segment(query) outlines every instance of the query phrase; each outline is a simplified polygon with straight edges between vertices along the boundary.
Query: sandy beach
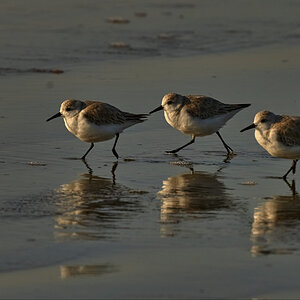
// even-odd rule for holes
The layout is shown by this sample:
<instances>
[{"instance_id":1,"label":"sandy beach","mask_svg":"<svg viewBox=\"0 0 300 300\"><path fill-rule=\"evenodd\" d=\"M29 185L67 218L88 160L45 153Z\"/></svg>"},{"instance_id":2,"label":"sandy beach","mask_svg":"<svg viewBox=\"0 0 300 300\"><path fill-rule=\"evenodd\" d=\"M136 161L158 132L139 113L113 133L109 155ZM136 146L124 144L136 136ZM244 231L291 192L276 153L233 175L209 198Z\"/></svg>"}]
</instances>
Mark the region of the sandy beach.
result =
<instances>
[{"instance_id":1,"label":"sandy beach","mask_svg":"<svg viewBox=\"0 0 300 300\"><path fill-rule=\"evenodd\" d=\"M123 298L300 298L297 262L299 254L300 200L298 193L300 184L299 172L288 178L290 186L284 180L271 178L283 174L290 166L291 161L272 157L257 144L253 132L240 133L240 129L251 124L257 111L267 109L279 114L300 115L299 96L300 56L299 25L297 17L298 1L262 2L266 12L255 13L260 1L254 1L253 8L247 0L244 7L237 5L240 17L220 6L214 11L212 5L206 1L174 2L146 1L144 6L135 2L88 1L86 6L77 0L71 10L76 17L82 11L82 18L76 23L70 14L64 17L69 2L52 1L45 7L33 0L29 8L22 2L3 1L0 5L7 15L1 22L3 26L1 66L0 160L1 172L0 207L1 219L0 298L98 298L102 299ZM81 142L67 131L61 119L46 122L47 118L58 112L60 104L66 98L97 100L107 102L125 111L147 113L159 105L164 94L172 91L182 94L205 94L226 103L251 103L250 107L238 113L220 132L237 154L227 163L225 150L216 135L200 138L177 156L164 154L164 150L176 147L189 141L189 137L170 127L165 121L162 113L153 114L148 121L128 129L121 134L118 146L120 157L117 163L111 152L113 141L98 143L88 157L86 166L79 158L88 148L88 144ZM209 41L204 29L197 30L200 15L211 34L224 27L232 32ZM63 73L33 72L31 68L63 71ZM21 26L29 39L31 46L22 37ZM66 53L65 42L70 42L70 50ZM51 18L57 22L48 28ZM182 20L182 27L177 29L178 20ZM102 21L94 21L98 13ZM200 39L207 47L200 48ZM102 38L93 42L94 35ZM296 193L291 189L294 180ZM26 24L26 16L32 20ZM173 50L179 41L181 46Z\"/></svg>"}]
</instances>

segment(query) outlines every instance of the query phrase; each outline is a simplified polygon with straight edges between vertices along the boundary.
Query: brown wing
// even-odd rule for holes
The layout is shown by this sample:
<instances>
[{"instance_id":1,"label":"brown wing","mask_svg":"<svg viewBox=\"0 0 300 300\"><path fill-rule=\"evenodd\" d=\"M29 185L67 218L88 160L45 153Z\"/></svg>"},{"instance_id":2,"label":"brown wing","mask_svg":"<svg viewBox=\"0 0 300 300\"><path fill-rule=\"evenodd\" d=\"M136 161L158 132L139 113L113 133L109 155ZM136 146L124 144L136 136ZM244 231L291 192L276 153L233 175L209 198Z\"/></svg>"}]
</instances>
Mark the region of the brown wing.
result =
<instances>
[{"instance_id":1,"label":"brown wing","mask_svg":"<svg viewBox=\"0 0 300 300\"><path fill-rule=\"evenodd\" d=\"M147 115L141 114L135 114L124 112L113 106L109 104L96 101L91 101L87 100L83 102L88 106L83 110L83 112L86 118L98 125L105 124L122 124L128 121L137 122L135 123L143 122Z\"/></svg>"},{"instance_id":2,"label":"brown wing","mask_svg":"<svg viewBox=\"0 0 300 300\"><path fill-rule=\"evenodd\" d=\"M280 123L274 123L273 128L277 130L277 133L279 141L283 143L284 145L289 146L300 146L300 117L287 116L283 116L283 118Z\"/></svg>"},{"instance_id":3,"label":"brown wing","mask_svg":"<svg viewBox=\"0 0 300 300\"><path fill-rule=\"evenodd\" d=\"M190 100L190 104L187 107L187 112L194 117L198 117L202 119L204 119L212 117L218 115L226 114L226 113L240 109L248 106L251 104L225 104L213 98L202 95L187 95L189 96L185 96Z\"/></svg>"},{"instance_id":4,"label":"brown wing","mask_svg":"<svg viewBox=\"0 0 300 300\"><path fill-rule=\"evenodd\" d=\"M121 111L117 108L106 103L99 102L93 101L83 101L85 102L87 106L82 112L87 119L94 123L98 125L105 124L121 124L125 122L126 120Z\"/></svg>"}]
</instances>

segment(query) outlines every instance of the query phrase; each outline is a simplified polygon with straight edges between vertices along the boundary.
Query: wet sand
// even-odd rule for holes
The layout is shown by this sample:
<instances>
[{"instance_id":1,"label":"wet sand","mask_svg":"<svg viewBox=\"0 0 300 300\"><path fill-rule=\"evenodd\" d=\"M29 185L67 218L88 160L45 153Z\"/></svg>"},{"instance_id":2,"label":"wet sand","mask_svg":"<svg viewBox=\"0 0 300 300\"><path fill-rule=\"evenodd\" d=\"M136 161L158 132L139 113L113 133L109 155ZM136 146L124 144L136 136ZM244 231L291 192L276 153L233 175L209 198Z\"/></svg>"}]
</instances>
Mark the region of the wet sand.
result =
<instances>
[{"instance_id":1,"label":"wet sand","mask_svg":"<svg viewBox=\"0 0 300 300\"><path fill-rule=\"evenodd\" d=\"M103 17L113 17L113 8L120 7L121 17L131 21L122 25L107 21L102 32L99 26L89 35L83 34L93 27L92 21L87 21L88 12L100 7L90 2L83 20L88 25L74 29L72 22L69 27L62 21L66 2L62 2L56 29L46 30L58 4L51 1L52 13L46 17L40 5L32 6L30 13L38 17L28 28L39 38L45 34L43 46L36 48L29 60L15 60L25 48L22 42L11 54L12 45L8 43L2 47L6 53L6 67L27 70L32 68L65 71L59 74L51 72L1 72L0 155L0 226L1 230L0 265L0 298L239 298L300 298L298 261L300 245L300 197L291 189L294 183L296 191L300 189L300 172L288 178L290 186L282 180L272 178L284 174L291 164L288 160L272 158L256 143L253 132L238 132L251 123L256 112L265 109L281 114L300 114L299 101L300 46L286 37L287 44L274 41L271 27L281 25L281 34L289 28L296 14L277 20L282 11L279 4L266 12L268 30L264 32L270 38L264 46L254 47L260 39L253 27L253 44L239 47L245 32L223 44L218 39L211 44L219 51L194 51L183 50L172 52L170 45L155 44L158 50L151 54L144 50L154 43L134 34L135 21L145 25L138 30L141 35L158 36L165 41L173 34L177 37L180 31L162 31L158 23L171 17L174 28L180 14L196 17L197 2L173 4L169 1L163 6L148 1L145 7L135 6L126 14L128 8L117 2L115 7L102 11ZM87 166L79 159L89 146L72 136L66 129L61 118L46 123L47 118L58 112L60 104L66 98L100 100L116 106L123 110L138 113L147 113L159 105L164 94L171 91L186 94L203 94L214 97L226 103L251 103L252 106L238 113L221 131L223 138L238 154L227 162L224 148L216 135L196 139L195 143L180 152L178 156L164 154L164 150L170 150L187 142L189 138L167 125L161 112L152 115L148 121L130 128L121 134L117 149L120 156L118 165L111 151L113 141L97 143L87 158ZM70 59L76 53L76 60L66 60L61 55L65 48L56 47L51 41L56 34L62 39L66 36L84 36L85 42L96 33L105 37L108 26L129 26L125 28L118 27L114 42L120 42L119 36L131 37L130 45L144 51L138 54L125 47L124 52L105 55L109 42L98 51L87 54L77 40L70 44ZM252 20L253 11L242 10L243 26ZM20 6L19 11L2 6L16 14L21 22L26 15ZM144 22L152 20L154 14L160 20L148 30ZM72 11L78 16L82 8L77 2ZM211 5L206 4L218 17L224 7L214 11ZM184 18L184 28L189 28L193 22ZM235 29L240 21L237 16L231 24ZM191 39L203 34L194 29ZM290 7L298 8L297 2L289 1ZM49 52L43 51L45 45L51 46ZM226 14L219 24L229 20ZM204 18L204 24L210 24L210 18ZM231 49L230 41L237 47ZM298 31L292 31L295 39ZM217 27L208 27L214 32ZM55 60L50 59L54 52Z\"/></svg>"},{"instance_id":2,"label":"wet sand","mask_svg":"<svg viewBox=\"0 0 300 300\"><path fill-rule=\"evenodd\" d=\"M96 298L171 297L299 297L297 260L299 254L300 200L283 180L268 178L280 175L291 165L289 161L272 158L257 145L253 133L240 134L239 130L252 122L255 113L265 107L277 113L293 114L299 110L299 103L296 99L300 66L299 47L267 47L262 49L225 54L172 59L153 58L78 66L62 75L45 74L9 75L3 76L2 100L10 98L2 102L1 163L1 233L2 239L0 284L2 298L23 297L35 298L48 297ZM62 99L70 97L106 100L122 109L134 112L147 112L158 105L163 94L170 91L183 93L203 93L229 103L251 102L252 106L236 115L222 130L223 137L238 154L226 164L224 148L216 136L201 138L177 156L165 155L163 151L186 142L188 138L167 125L159 112L146 122L129 129L121 135L118 150L121 156L115 172L111 173L115 160L111 152L112 141L97 144L87 159L89 168L75 158L81 156L88 146L69 134L60 119L48 123L44 120L56 112ZM296 190L300 176L296 173ZM189 168L193 165L194 174Z\"/></svg>"}]
</instances>

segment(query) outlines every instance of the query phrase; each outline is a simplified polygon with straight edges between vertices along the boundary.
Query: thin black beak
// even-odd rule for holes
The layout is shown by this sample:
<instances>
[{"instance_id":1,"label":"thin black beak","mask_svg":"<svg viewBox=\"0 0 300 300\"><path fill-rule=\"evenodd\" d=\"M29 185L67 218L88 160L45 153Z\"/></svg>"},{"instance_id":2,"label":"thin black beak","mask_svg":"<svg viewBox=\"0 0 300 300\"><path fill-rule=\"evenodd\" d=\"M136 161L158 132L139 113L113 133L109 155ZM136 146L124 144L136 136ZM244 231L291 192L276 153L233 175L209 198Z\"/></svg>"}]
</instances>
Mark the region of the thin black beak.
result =
<instances>
[{"instance_id":1,"label":"thin black beak","mask_svg":"<svg viewBox=\"0 0 300 300\"><path fill-rule=\"evenodd\" d=\"M160 106L150 112L149 114L151 114L158 111L163 110L163 106L160 105Z\"/></svg>"},{"instance_id":2,"label":"thin black beak","mask_svg":"<svg viewBox=\"0 0 300 300\"><path fill-rule=\"evenodd\" d=\"M247 130L252 129L256 127L256 126L254 123L249 126L239 131L242 132L243 132Z\"/></svg>"},{"instance_id":3,"label":"thin black beak","mask_svg":"<svg viewBox=\"0 0 300 300\"><path fill-rule=\"evenodd\" d=\"M62 115L60 112L56 114L46 120L47 122L55 118L62 116Z\"/></svg>"}]
</instances>

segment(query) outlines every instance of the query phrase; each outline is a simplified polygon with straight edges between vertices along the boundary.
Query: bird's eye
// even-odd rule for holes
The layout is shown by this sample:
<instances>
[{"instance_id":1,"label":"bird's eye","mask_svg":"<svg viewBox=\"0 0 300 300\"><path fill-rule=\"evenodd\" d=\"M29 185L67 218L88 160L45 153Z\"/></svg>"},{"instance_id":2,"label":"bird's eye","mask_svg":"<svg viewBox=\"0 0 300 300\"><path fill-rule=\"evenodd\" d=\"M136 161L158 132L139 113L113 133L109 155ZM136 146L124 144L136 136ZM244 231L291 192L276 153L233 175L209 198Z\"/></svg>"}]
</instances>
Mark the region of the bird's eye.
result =
<instances>
[{"instance_id":1,"label":"bird's eye","mask_svg":"<svg viewBox=\"0 0 300 300\"><path fill-rule=\"evenodd\" d=\"M267 122L267 119L263 119L262 118L261 123L263 123Z\"/></svg>"},{"instance_id":2,"label":"bird's eye","mask_svg":"<svg viewBox=\"0 0 300 300\"><path fill-rule=\"evenodd\" d=\"M167 102L167 105L170 105L174 102L171 100Z\"/></svg>"},{"instance_id":3,"label":"bird's eye","mask_svg":"<svg viewBox=\"0 0 300 300\"><path fill-rule=\"evenodd\" d=\"M68 107L67 106L66 111L71 111L71 109L72 108Z\"/></svg>"}]
</instances>

